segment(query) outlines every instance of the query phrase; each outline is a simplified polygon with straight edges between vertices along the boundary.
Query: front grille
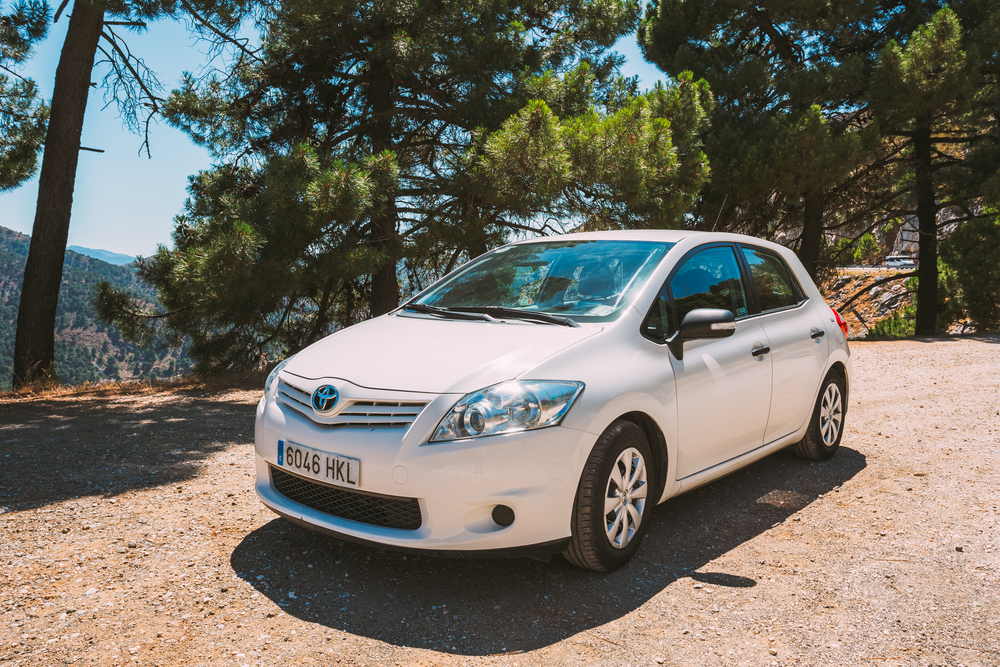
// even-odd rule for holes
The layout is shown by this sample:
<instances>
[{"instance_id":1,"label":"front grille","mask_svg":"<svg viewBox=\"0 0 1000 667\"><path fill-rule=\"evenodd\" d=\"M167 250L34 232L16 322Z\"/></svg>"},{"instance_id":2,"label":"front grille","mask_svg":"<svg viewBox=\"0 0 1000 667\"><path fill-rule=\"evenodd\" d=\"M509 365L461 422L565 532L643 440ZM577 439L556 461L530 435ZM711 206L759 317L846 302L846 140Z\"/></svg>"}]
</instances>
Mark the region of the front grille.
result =
<instances>
[{"instance_id":1,"label":"front grille","mask_svg":"<svg viewBox=\"0 0 1000 667\"><path fill-rule=\"evenodd\" d=\"M277 396L279 401L317 424L326 428L369 428L373 427L392 428L406 428L413 422L428 403L424 401L347 400L343 408L336 414L329 418L317 418L311 407L311 396L309 392L283 380L279 380Z\"/></svg>"},{"instance_id":2,"label":"front grille","mask_svg":"<svg viewBox=\"0 0 1000 667\"><path fill-rule=\"evenodd\" d=\"M418 530L423 522L418 500L413 498L387 497L334 487L309 480L270 465L272 483L277 491L291 500L321 512L337 517L369 525L406 530Z\"/></svg>"}]
</instances>

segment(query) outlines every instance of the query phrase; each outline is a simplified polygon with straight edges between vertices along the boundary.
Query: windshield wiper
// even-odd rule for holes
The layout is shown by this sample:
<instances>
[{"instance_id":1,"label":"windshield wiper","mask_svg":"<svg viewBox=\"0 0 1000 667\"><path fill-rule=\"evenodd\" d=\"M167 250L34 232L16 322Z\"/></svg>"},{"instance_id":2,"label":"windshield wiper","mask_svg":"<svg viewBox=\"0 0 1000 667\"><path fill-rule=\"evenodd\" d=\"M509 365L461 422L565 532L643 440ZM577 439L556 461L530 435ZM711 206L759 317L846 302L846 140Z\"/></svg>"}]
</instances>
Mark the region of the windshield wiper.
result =
<instances>
[{"instance_id":1,"label":"windshield wiper","mask_svg":"<svg viewBox=\"0 0 1000 667\"><path fill-rule=\"evenodd\" d=\"M404 306L404 310L456 319L469 320L477 320L491 322L497 322L495 318L485 313L474 313L442 308L416 303L409 303Z\"/></svg>"},{"instance_id":2,"label":"windshield wiper","mask_svg":"<svg viewBox=\"0 0 1000 667\"><path fill-rule=\"evenodd\" d=\"M496 306L490 306L488 307L458 307L453 309L449 312L482 313L491 316L500 318L533 320L553 324L576 328L580 326L577 322L568 317L557 316L542 312L522 310Z\"/></svg>"}]
</instances>

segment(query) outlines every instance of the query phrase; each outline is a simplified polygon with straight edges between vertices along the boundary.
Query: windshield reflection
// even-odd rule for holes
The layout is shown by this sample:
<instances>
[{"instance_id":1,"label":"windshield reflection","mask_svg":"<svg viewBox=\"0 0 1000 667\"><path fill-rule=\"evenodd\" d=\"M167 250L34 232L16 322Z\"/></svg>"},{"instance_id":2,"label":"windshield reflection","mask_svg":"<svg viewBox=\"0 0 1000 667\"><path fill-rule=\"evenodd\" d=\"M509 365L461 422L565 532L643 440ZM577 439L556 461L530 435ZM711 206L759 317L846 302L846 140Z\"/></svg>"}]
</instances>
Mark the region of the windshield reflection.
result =
<instances>
[{"instance_id":1,"label":"windshield reflection","mask_svg":"<svg viewBox=\"0 0 1000 667\"><path fill-rule=\"evenodd\" d=\"M420 297L414 302L440 308L453 309L499 307L567 316L580 321L610 321L618 317L673 244L661 242L605 240L539 242L506 246L486 255L462 268Z\"/></svg>"}]
</instances>

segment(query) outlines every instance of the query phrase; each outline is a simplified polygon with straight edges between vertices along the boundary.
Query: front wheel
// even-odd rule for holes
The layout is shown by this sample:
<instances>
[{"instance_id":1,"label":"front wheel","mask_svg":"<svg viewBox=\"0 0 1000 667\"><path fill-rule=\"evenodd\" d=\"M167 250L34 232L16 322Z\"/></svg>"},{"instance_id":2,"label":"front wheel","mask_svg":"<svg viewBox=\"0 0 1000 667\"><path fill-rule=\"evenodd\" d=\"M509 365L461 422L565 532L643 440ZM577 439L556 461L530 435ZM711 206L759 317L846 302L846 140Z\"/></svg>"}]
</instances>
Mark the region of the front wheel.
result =
<instances>
[{"instance_id":1,"label":"front wheel","mask_svg":"<svg viewBox=\"0 0 1000 667\"><path fill-rule=\"evenodd\" d=\"M846 400L845 383L842 377L835 371L830 371L824 381L805 436L801 441L794 446L794 452L800 457L811 460L825 460L830 458L836 453L842 439L847 405Z\"/></svg>"},{"instance_id":2,"label":"front wheel","mask_svg":"<svg viewBox=\"0 0 1000 667\"><path fill-rule=\"evenodd\" d=\"M564 556L575 565L598 571L609 571L622 566L634 555L646 530L655 500L653 496L653 475L651 452L645 433L636 424L620 419L607 428L595 444L583 472L574 506L572 522L572 537Z\"/></svg>"}]
</instances>

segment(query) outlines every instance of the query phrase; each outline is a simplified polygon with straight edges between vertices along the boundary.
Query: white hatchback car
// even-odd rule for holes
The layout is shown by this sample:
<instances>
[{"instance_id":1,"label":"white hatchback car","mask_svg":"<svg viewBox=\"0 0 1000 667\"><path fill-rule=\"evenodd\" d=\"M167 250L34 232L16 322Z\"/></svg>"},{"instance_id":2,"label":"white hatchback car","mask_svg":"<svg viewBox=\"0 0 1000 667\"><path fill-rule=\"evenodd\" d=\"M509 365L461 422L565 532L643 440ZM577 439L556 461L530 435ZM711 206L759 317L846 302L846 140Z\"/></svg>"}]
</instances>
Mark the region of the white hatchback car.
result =
<instances>
[{"instance_id":1,"label":"white hatchback car","mask_svg":"<svg viewBox=\"0 0 1000 667\"><path fill-rule=\"evenodd\" d=\"M282 362L269 376L256 416L256 491L265 504L283 517L338 538L402 550L463 557L563 553L572 563L598 571L620 567L636 552L657 503L718 478L790 445L803 457L820 460L834 455L843 433L851 371L845 324L825 301L794 254L784 247L745 236L677 231L591 232L528 240L498 248L460 267L391 313L339 331Z\"/></svg>"}]
</instances>

